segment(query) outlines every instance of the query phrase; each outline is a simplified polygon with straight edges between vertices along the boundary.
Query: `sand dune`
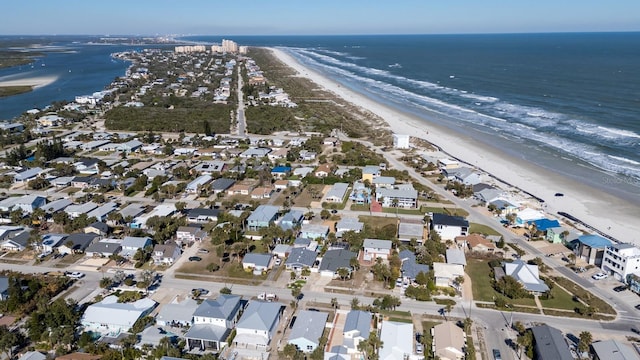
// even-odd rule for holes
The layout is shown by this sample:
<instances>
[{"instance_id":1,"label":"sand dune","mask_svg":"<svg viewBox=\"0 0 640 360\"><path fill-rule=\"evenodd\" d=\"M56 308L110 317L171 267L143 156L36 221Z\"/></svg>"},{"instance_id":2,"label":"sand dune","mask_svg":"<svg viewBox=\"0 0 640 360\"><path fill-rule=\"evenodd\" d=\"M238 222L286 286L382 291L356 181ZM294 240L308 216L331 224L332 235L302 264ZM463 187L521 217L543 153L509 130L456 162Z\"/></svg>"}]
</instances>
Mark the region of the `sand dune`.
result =
<instances>
[{"instance_id":1,"label":"sand dune","mask_svg":"<svg viewBox=\"0 0 640 360\"><path fill-rule=\"evenodd\" d=\"M50 84L56 81L59 78L55 76L44 76L40 77L36 77L16 79L6 79L8 77L0 78L0 87L15 86L32 86L33 88L37 88L45 86Z\"/></svg>"},{"instance_id":2,"label":"sand dune","mask_svg":"<svg viewBox=\"0 0 640 360\"><path fill-rule=\"evenodd\" d=\"M436 145L448 153L486 172L534 195L546 201L542 204L533 204L541 207L550 214L555 214L559 211L568 213L585 222L599 230L624 242L640 242L636 235L640 229L640 207L625 200L571 180L559 174L509 156L495 149L480 143L469 137L457 134L449 130L384 105L340 85L324 76L305 67L288 54L278 49L269 49L283 62L303 76L339 96L356 105L367 109L384 119L393 132L422 138ZM564 193L563 197L556 197L554 193Z\"/></svg>"}]
</instances>

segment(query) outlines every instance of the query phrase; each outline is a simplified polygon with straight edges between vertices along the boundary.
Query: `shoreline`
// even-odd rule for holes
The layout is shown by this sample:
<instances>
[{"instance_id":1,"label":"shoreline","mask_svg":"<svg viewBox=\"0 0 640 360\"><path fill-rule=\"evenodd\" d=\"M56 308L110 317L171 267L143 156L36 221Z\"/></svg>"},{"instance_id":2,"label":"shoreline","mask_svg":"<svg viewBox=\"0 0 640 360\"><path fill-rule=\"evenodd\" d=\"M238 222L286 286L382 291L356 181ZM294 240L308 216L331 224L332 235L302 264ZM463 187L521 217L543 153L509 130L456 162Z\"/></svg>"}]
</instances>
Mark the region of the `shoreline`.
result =
<instances>
[{"instance_id":1,"label":"shoreline","mask_svg":"<svg viewBox=\"0 0 640 360\"><path fill-rule=\"evenodd\" d=\"M565 212L604 233L622 242L633 242L636 234L640 229L636 219L640 216L640 207L620 198L575 181L539 166L513 157L463 134L456 133L449 129L380 103L362 94L350 89L319 73L303 65L285 51L275 48L267 48L279 60L302 76L340 97L381 117L394 133L405 134L427 141L451 156L459 159L495 178L537 198L544 199L544 211L556 217L558 212ZM563 197L556 197L554 193L564 193Z\"/></svg>"}]
</instances>

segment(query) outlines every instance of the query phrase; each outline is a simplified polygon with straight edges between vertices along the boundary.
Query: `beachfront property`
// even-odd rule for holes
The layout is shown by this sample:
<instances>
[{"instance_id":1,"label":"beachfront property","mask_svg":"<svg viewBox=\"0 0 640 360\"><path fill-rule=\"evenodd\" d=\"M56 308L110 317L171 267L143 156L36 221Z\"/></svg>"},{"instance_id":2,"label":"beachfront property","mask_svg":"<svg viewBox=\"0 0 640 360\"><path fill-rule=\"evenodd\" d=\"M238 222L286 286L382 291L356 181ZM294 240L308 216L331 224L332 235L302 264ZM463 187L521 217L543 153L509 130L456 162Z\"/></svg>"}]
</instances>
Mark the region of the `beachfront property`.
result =
<instances>
[{"instance_id":1,"label":"beachfront property","mask_svg":"<svg viewBox=\"0 0 640 360\"><path fill-rule=\"evenodd\" d=\"M467 235L469 227L469 222L461 216L453 216L440 213L434 213L430 221L430 229L438 234L442 240L453 240L457 237Z\"/></svg>"},{"instance_id":2,"label":"beachfront property","mask_svg":"<svg viewBox=\"0 0 640 360\"><path fill-rule=\"evenodd\" d=\"M579 236L575 243L574 253L576 254L577 259L581 260L591 265L601 266L604 256L606 248L612 245L611 241L598 235L592 235L583 235Z\"/></svg>"},{"instance_id":3,"label":"beachfront property","mask_svg":"<svg viewBox=\"0 0 640 360\"><path fill-rule=\"evenodd\" d=\"M395 134L394 132L393 137L393 147L396 149L409 149L410 147L410 136L405 134Z\"/></svg>"},{"instance_id":4,"label":"beachfront property","mask_svg":"<svg viewBox=\"0 0 640 360\"><path fill-rule=\"evenodd\" d=\"M605 250L601 266L601 269L606 273L613 276L616 280L625 282L630 274L640 274L640 249L633 245L629 244L615 244L615 243L605 247Z\"/></svg>"}]
</instances>

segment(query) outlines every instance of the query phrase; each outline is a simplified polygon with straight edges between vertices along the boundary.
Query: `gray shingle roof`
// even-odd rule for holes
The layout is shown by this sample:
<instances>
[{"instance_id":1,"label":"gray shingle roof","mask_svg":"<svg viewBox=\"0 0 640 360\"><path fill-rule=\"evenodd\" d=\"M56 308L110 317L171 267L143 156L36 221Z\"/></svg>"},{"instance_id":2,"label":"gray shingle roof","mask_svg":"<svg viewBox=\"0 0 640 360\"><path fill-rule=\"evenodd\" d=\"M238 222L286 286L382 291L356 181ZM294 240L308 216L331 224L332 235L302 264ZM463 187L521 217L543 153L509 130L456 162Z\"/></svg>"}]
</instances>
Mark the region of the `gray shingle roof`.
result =
<instances>
[{"instance_id":1,"label":"gray shingle roof","mask_svg":"<svg viewBox=\"0 0 640 360\"><path fill-rule=\"evenodd\" d=\"M270 331L270 330L278 320L280 315L280 311L283 305L277 302L250 301L242 316L235 327L240 328L253 330Z\"/></svg>"},{"instance_id":2,"label":"gray shingle roof","mask_svg":"<svg viewBox=\"0 0 640 360\"><path fill-rule=\"evenodd\" d=\"M531 327L535 341L535 347L537 355L537 359L544 360L573 360L572 356L565 340L560 330L554 328L547 325L543 325L539 326Z\"/></svg>"},{"instance_id":3,"label":"gray shingle roof","mask_svg":"<svg viewBox=\"0 0 640 360\"><path fill-rule=\"evenodd\" d=\"M335 272L340 268L350 268L350 260L358 255L353 252L342 249L336 249L332 250L328 250L325 254L320 265L319 271L326 271L326 270Z\"/></svg>"},{"instance_id":4,"label":"gray shingle roof","mask_svg":"<svg viewBox=\"0 0 640 360\"><path fill-rule=\"evenodd\" d=\"M317 253L302 247L298 247L291 249L290 253L284 265L291 267L303 267L305 266L312 267L317 257Z\"/></svg>"},{"instance_id":5,"label":"gray shingle roof","mask_svg":"<svg viewBox=\"0 0 640 360\"><path fill-rule=\"evenodd\" d=\"M343 331L346 332L350 332L354 330L358 331L361 337L368 339L371 328L372 313L359 310L351 310L347 315L344 326Z\"/></svg>"},{"instance_id":6,"label":"gray shingle roof","mask_svg":"<svg viewBox=\"0 0 640 360\"><path fill-rule=\"evenodd\" d=\"M328 313L315 311L302 310L298 312L296 321L293 326L289 338L290 341L297 338L303 338L311 342L318 344L319 340L323 333L326 323L328 317Z\"/></svg>"},{"instance_id":7,"label":"gray shingle roof","mask_svg":"<svg viewBox=\"0 0 640 360\"><path fill-rule=\"evenodd\" d=\"M193 315L195 316L229 320L233 319L240 307L241 296L226 294L221 294L214 300L204 300L196 310Z\"/></svg>"}]
</instances>

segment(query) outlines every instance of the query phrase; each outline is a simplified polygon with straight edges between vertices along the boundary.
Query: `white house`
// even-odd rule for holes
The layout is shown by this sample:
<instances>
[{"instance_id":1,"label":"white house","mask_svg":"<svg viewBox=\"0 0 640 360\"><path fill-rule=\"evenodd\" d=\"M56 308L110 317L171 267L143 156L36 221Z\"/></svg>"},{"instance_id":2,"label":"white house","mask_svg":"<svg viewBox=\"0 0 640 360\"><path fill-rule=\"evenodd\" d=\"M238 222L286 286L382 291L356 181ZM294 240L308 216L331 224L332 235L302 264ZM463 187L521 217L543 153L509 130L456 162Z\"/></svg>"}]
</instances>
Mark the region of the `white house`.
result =
<instances>
[{"instance_id":1,"label":"white house","mask_svg":"<svg viewBox=\"0 0 640 360\"><path fill-rule=\"evenodd\" d=\"M392 241L388 240L372 239L364 239L363 246L364 250L364 261L375 261L376 258L388 259L391 254L392 248Z\"/></svg>"},{"instance_id":2,"label":"white house","mask_svg":"<svg viewBox=\"0 0 640 360\"><path fill-rule=\"evenodd\" d=\"M372 313L359 310L352 310L347 314L343 328L343 346L347 347L349 353L351 354L358 353L358 346L361 341L366 341L369 337L372 326Z\"/></svg>"},{"instance_id":3,"label":"white house","mask_svg":"<svg viewBox=\"0 0 640 360\"><path fill-rule=\"evenodd\" d=\"M403 323L384 320L382 323L382 328L380 334L380 340L382 341L382 345L379 351L379 360L394 360L398 359L409 360L415 360L422 359L423 357L414 353L414 338L413 323Z\"/></svg>"},{"instance_id":4,"label":"white house","mask_svg":"<svg viewBox=\"0 0 640 360\"><path fill-rule=\"evenodd\" d=\"M301 351L305 353L312 353L320 344L320 338L322 337L326 324L328 316L328 313L316 311L300 310L297 314L297 318L290 332L288 343L296 346Z\"/></svg>"},{"instance_id":5,"label":"white house","mask_svg":"<svg viewBox=\"0 0 640 360\"><path fill-rule=\"evenodd\" d=\"M459 360L464 358L465 335L462 329L453 323L448 321L434 326L432 330L433 344L433 351L435 355L442 359Z\"/></svg>"},{"instance_id":6,"label":"white house","mask_svg":"<svg viewBox=\"0 0 640 360\"><path fill-rule=\"evenodd\" d=\"M460 276L464 276L464 266L457 264L451 264L434 262L433 264L434 274L436 286L441 287L447 287L452 286L455 279Z\"/></svg>"},{"instance_id":7,"label":"white house","mask_svg":"<svg viewBox=\"0 0 640 360\"><path fill-rule=\"evenodd\" d=\"M242 316L236 326L236 336L233 343L240 348L250 348L265 351L268 347L276 331L285 306L277 302L250 301Z\"/></svg>"},{"instance_id":8,"label":"white house","mask_svg":"<svg viewBox=\"0 0 640 360\"><path fill-rule=\"evenodd\" d=\"M616 280L626 282L627 276L630 274L636 274L640 273L640 249L630 244L613 244L606 247L601 266L602 270L614 276Z\"/></svg>"},{"instance_id":9,"label":"white house","mask_svg":"<svg viewBox=\"0 0 640 360\"><path fill-rule=\"evenodd\" d=\"M435 231L438 233L442 240L453 240L459 236L466 236L469 228L469 222L465 219L459 216L454 216L438 213L434 213L431 220L431 230Z\"/></svg>"},{"instance_id":10,"label":"white house","mask_svg":"<svg viewBox=\"0 0 640 360\"><path fill-rule=\"evenodd\" d=\"M88 306L81 320L81 324L84 328L84 331L90 331L101 335L105 335L115 337L123 332L128 332L136 321L140 318L145 316L153 310L158 303L148 298L144 298L131 303L119 303L117 296L108 296L101 301Z\"/></svg>"},{"instance_id":11,"label":"white house","mask_svg":"<svg viewBox=\"0 0 640 360\"><path fill-rule=\"evenodd\" d=\"M164 265L169 266L173 264L181 255L181 251L180 247L173 242L168 242L164 244L159 244L155 245L153 250L152 257L156 265Z\"/></svg>"},{"instance_id":12,"label":"white house","mask_svg":"<svg viewBox=\"0 0 640 360\"><path fill-rule=\"evenodd\" d=\"M410 137L409 135L401 134L393 134L393 147L396 149L406 149L410 148Z\"/></svg>"},{"instance_id":13,"label":"white house","mask_svg":"<svg viewBox=\"0 0 640 360\"><path fill-rule=\"evenodd\" d=\"M126 236L123 240L121 244L122 249L120 255L124 257L133 257L137 251L143 249L148 246L152 245L152 239L148 237L136 237Z\"/></svg>"},{"instance_id":14,"label":"white house","mask_svg":"<svg viewBox=\"0 0 640 360\"><path fill-rule=\"evenodd\" d=\"M228 345L226 341L231 331L238 322L239 315L242 309L243 303L239 295L221 294L214 300L207 299L203 301L193 314L193 324L185 335L189 350L196 348L202 351L207 350L212 350L216 351L221 349Z\"/></svg>"}]
</instances>

